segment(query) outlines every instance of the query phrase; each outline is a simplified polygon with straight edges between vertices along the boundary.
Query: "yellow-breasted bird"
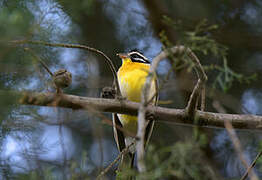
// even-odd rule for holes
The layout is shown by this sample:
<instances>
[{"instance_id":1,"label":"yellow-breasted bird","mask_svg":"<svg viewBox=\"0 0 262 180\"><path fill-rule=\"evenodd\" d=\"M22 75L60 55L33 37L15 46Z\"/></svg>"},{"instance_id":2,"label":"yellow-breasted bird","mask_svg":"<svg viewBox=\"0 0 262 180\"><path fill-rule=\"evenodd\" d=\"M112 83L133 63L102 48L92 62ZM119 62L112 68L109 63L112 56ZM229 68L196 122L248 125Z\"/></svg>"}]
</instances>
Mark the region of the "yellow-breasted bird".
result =
<instances>
[{"instance_id":1,"label":"yellow-breasted bird","mask_svg":"<svg viewBox=\"0 0 262 180\"><path fill-rule=\"evenodd\" d=\"M127 53L121 53L117 54L122 60L122 65L119 69L117 73L118 81L120 89L122 96L128 100L136 102L141 102L141 95L150 67L150 63L148 59L140 52L135 49ZM123 132L117 129L115 125L120 126L125 130L134 134L138 133L137 132L137 116L126 115L122 114L113 114L114 135L117 146L120 152L134 140L132 137L128 136ZM122 157L119 168L120 169L124 167L132 167L133 165L135 149L134 146L129 150L129 153ZM157 82L155 78L153 82L152 82L148 100L153 99L152 104L156 104L158 99L157 88ZM147 121L147 126L145 134L145 141L147 145L147 143L151 135L154 123L155 122L152 120Z\"/></svg>"}]
</instances>

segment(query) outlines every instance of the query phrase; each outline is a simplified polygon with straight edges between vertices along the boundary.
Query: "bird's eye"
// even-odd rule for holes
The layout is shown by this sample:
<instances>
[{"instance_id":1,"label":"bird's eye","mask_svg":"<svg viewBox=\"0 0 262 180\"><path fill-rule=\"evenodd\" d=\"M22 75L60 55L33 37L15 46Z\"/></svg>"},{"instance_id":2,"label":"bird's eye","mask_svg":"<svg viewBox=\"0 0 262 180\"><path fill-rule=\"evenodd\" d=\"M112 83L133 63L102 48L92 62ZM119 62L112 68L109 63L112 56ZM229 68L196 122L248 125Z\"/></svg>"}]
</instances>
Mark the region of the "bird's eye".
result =
<instances>
[{"instance_id":1,"label":"bird's eye","mask_svg":"<svg viewBox=\"0 0 262 180\"><path fill-rule=\"evenodd\" d=\"M132 53L131 58L139 58L144 59L142 57L137 54L133 54Z\"/></svg>"},{"instance_id":2,"label":"bird's eye","mask_svg":"<svg viewBox=\"0 0 262 180\"><path fill-rule=\"evenodd\" d=\"M143 53L131 51L129 54L130 57L133 62L144 63L148 63L146 64L150 63L147 58L143 55L141 54Z\"/></svg>"},{"instance_id":3,"label":"bird's eye","mask_svg":"<svg viewBox=\"0 0 262 180\"><path fill-rule=\"evenodd\" d=\"M131 59L133 62L137 62L146 63L146 60L142 57L138 55L131 55L131 57L130 55Z\"/></svg>"}]
</instances>

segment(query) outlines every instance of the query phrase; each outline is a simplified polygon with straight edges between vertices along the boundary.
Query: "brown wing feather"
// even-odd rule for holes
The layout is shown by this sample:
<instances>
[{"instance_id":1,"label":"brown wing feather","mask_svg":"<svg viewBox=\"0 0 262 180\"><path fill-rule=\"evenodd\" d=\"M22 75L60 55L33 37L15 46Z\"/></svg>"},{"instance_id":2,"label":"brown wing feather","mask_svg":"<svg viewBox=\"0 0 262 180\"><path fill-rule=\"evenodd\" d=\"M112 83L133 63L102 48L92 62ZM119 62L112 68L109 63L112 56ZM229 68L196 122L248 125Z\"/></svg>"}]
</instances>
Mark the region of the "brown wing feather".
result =
<instances>
[{"instance_id":1,"label":"brown wing feather","mask_svg":"<svg viewBox=\"0 0 262 180\"><path fill-rule=\"evenodd\" d=\"M125 140L123 132L117 129L116 126L122 127L122 125L117 115L117 114L114 113L113 116L113 126L115 142L116 142L119 152L122 152L125 147L126 147L125 142ZM134 157L135 157L133 153L129 153L125 155L122 155L121 160L118 167L118 170L126 169L128 166L128 168L132 168L134 163ZM132 176L129 178L127 179L132 179ZM117 177L116 179L118 179Z\"/></svg>"},{"instance_id":2,"label":"brown wing feather","mask_svg":"<svg viewBox=\"0 0 262 180\"><path fill-rule=\"evenodd\" d=\"M122 127L122 125L117 115L117 114L114 113L113 116L113 124L114 138L117 145L118 149L120 152L126 147L125 142L125 138L123 132L119 130L116 128L117 126Z\"/></svg>"}]
</instances>

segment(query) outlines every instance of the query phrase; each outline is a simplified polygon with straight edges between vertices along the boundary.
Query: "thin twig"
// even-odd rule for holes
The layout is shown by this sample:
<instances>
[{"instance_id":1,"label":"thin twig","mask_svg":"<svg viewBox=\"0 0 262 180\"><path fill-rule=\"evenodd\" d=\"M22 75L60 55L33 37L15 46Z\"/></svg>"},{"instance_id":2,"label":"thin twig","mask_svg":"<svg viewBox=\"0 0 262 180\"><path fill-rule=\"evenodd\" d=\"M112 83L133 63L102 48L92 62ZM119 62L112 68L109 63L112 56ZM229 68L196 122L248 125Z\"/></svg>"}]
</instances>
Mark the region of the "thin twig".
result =
<instances>
[{"instance_id":1,"label":"thin twig","mask_svg":"<svg viewBox=\"0 0 262 180\"><path fill-rule=\"evenodd\" d=\"M204 89L205 82L207 81L207 76L199 60L195 54L188 48L186 50L188 54L188 55L196 66L195 67L197 74L198 78L199 78L197 83L194 88L193 92L192 92L186 108L186 112L187 111L189 116L194 117L195 113L197 109L197 100L200 95L200 90L202 94L201 99L201 110L204 109L205 103L205 94L203 89Z\"/></svg>"},{"instance_id":2,"label":"thin twig","mask_svg":"<svg viewBox=\"0 0 262 180\"><path fill-rule=\"evenodd\" d=\"M234 147L234 149L235 149L240 160L244 166L248 171L249 167L249 166L244 156L244 154L239 140L234 130L230 121L225 121L225 127L233 143ZM250 179L253 180L258 180L258 178L256 174L255 173L251 167L250 172L250 177L251 175Z\"/></svg>"},{"instance_id":3,"label":"thin twig","mask_svg":"<svg viewBox=\"0 0 262 180\"><path fill-rule=\"evenodd\" d=\"M117 78L117 74L116 70L112 61L106 54L101 51L94 48L83 45L72 44L54 43L50 43L42 41L23 40L14 40L16 41L11 41L12 44L32 44L43 45L53 47L73 48L82 49L97 53L103 56L108 64L113 75L114 81L115 86L116 84L117 94L120 98L121 97L121 93L119 85Z\"/></svg>"},{"instance_id":4,"label":"thin twig","mask_svg":"<svg viewBox=\"0 0 262 180\"><path fill-rule=\"evenodd\" d=\"M248 173L249 174L251 169L255 166L257 161L261 156L262 155L262 151L260 151L257 155L255 159L254 160L245 173L240 180L244 180L248 177Z\"/></svg>"},{"instance_id":5,"label":"thin twig","mask_svg":"<svg viewBox=\"0 0 262 180\"><path fill-rule=\"evenodd\" d=\"M63 179L66 179L67 175L66 177L67 160L67 153L66 151L64 138L63 131L62 126L63 128L62 124L60 125L59 126L59 139L61 147L62 153L63 161L62 161L64 169L63 167L62 171Z\"/></svg>"},{"instance_id":6,"label":"thin twig","mask_svg":"<svg viewBox=\"0 0 262 180\"><path fill-rule=\"evenodd\" d=\"M191 59L196 65L195 68L196 66L197 71L199 74L199 78L200 78L202 82L206 82L207 80L208 79L206 74L197 56L192 52L190 48L186 48L186 52L188 52L188 54Z\"/></svg>"},{"instance_id":7,"label":"thin twig","mask_svg":"<svg viewBox=\"0 0 262 180\"><path fill-rule=\"evenodd\" d=\"M216 110L217 112L222 113L226 113L226 110L221 104L218 100L213 100L212 105Z\"/></svg>"},{"instance_id":8,"label":"thin twig","mask_svg":"<svg viewBox=\"0 0 262 180\"><path fill-rule=\"evenodd\" d=\"M33 57L37 59L46 70L50 75L52 78L53 76L53 74L48 67L44 62L45 61L40 60L42 59L36 55L32 50L28 48L24 48L24 50L29 52Z\"/></svg>"},{"instance_id":9,"label":"thin twig","mask_svg":"<svg viewBox=\"0 0 262 180\"><path fill-rule=\"evenodd\" d=\"M135 139L134 141L121 151L117 157L116 157L114 161L109 164L97 177L96 179L98 180L102 178L113 166L115 164L120 160L122 156L129 152L129 150L128 152L129 148L135 144Z\"/></svg>"},{"instance_id":10,"label":"thin twig","mask_svg":"<svg viewBox=\"0 0 262 180\"><path fill-rule=\"evenodd\" d=\"M202 88L201 95L201 111L204 111L205 109L206 94L206 88L205 83Z\"/></svg>"},{"instance_id":11,"label":"thin twig","mask_svg":"<svg viewBox=\"0 0 262 180\"><path fill-rule=\"evenodd\" d=\"M41 58L36 55L32 50L28 48L24 48L24 50L29 52L33 57L37 59L44 68L50 75L53 79L54 77L54 73L51 72L51 71ZM56 88L56 92L58 93L62 92L62 89L58 86L57 86L55 82L54 84Z\"/></svg>"},{"instance_id":12,"label":"thin twig","mask_svg":"<svg viewBox=\"0 0 262 180\"><path fill-rule=\"evenodd\" d=\"M190 96L186 109L187 112L190 117L194 117L196 111L198 96L199 98L199 91L201 88L201 81L202 80L198 79L197 83L194 88Z\"/></svg>"}]
</instances>

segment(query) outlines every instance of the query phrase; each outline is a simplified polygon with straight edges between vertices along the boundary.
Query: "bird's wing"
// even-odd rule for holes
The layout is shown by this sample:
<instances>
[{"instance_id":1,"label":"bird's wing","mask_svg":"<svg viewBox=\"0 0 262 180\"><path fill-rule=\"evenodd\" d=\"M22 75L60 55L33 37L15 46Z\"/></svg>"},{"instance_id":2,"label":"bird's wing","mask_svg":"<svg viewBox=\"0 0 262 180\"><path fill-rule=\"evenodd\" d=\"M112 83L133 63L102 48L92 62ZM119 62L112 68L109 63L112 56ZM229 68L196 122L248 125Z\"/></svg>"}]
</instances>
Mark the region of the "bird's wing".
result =
<instances>
[{"instance_id":1,"label":"bird's wing","mask_svg":"<svg viewBox=\"0 0 262 180\"><path fill-rule=\"evenodd\" d=\"M122 152L122 150L126 147L125 142L125 140L124 133L118 129L116 128L118 127L122 127L122 125L116 113L113 113L113 124L114 138L117 145L119 151Z\"/></svg>"},{"instance_id":2,"label":"bird's wing","mask_svg":"<svg viewBox=\"0 0 262 180\"><path fill-rule=\"evenodd\" d=\"M117 114L114 113L113 116L113 128L115 141L117 145L119 152L122 152L125 147L126 147L125 142L125 140L124 133L118 129L117 130L117 126L120 127L122 127L122 125L117 115ZM134 153L129 152L129 153L125 155L125 154L122 155L121 160L118 166L118 170L120 170L120 171L127 168L132 168L134 163ZM118 179L117 177L116 179ZM130 179L129 177L128 179Z\"/></svg>"}]
</instances>

